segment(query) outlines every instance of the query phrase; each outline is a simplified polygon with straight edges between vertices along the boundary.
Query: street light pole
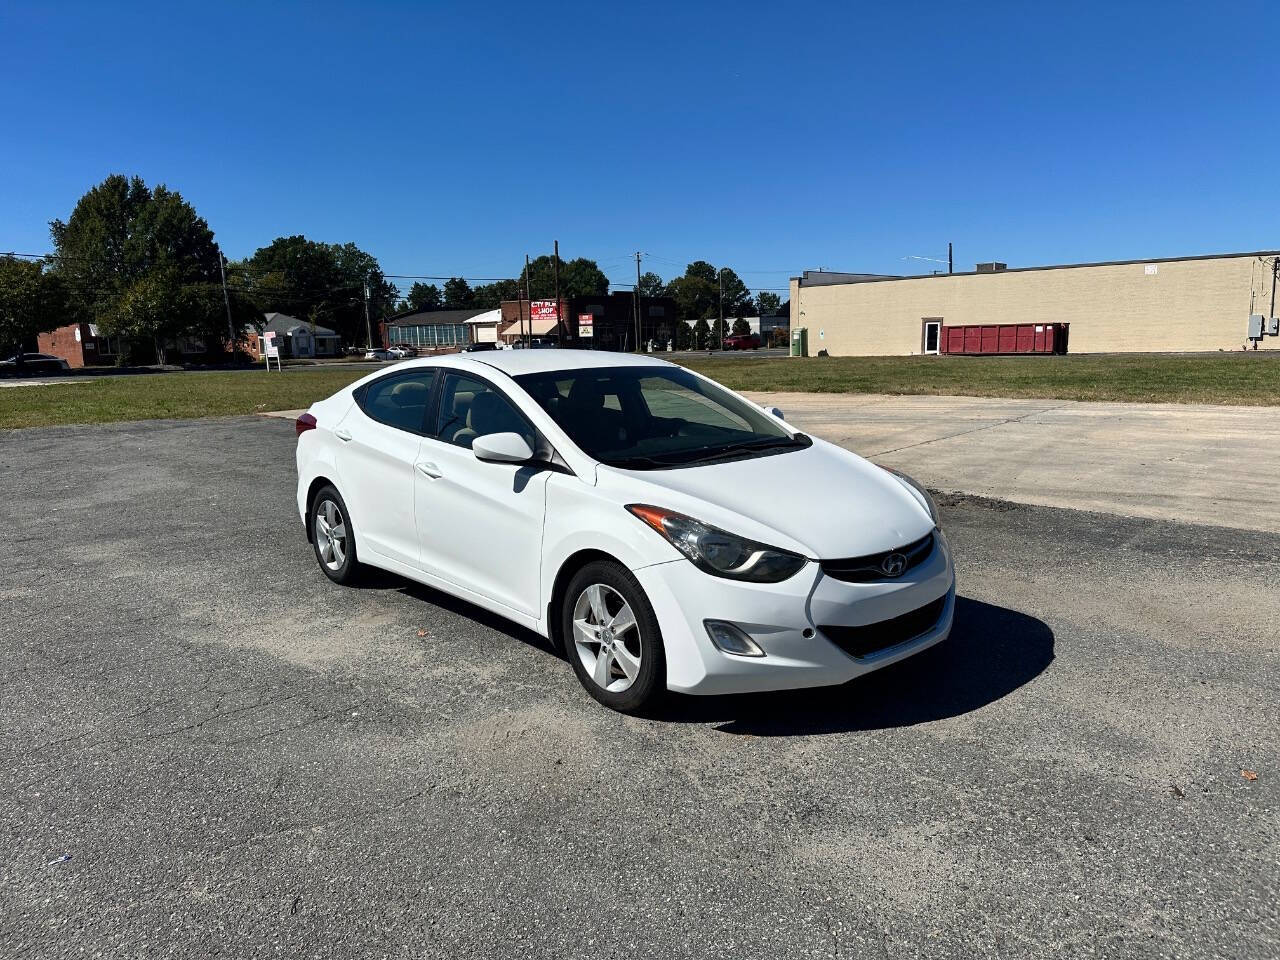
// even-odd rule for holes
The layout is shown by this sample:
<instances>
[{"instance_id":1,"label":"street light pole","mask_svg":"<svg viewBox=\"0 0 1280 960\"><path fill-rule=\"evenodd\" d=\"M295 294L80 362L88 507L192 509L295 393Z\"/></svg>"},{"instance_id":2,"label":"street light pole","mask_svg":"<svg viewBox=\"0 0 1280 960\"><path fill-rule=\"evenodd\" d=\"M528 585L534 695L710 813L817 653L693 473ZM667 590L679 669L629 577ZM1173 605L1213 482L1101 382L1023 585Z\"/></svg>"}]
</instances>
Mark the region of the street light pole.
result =
<instances>
[{"instance_id":1,"label":"street light pole","mask_svg":"<svg viewBox=\"0 0 1280 960\"><path fill-rule=\"evenodd\" d=\"M633 297L637 340L636 341L637 352L640 352L642 329L640 298L641 260L642 254L638 250L635 255L636 261L636 271L637 283L635 288Z\"/></svg>"},{"instance_id":2,"label":"street light pole","mask_svg":"<svg viewBox=\"0 0 1280 960\"><path fill-rule=\"evenodd\" d=\"M367 349L374 349L372 338L370 316L369 309L369 299L370 295L369 280L367 276L364 286L363 306L366 325L366 329Z\"/></svg>"}]
</instances>

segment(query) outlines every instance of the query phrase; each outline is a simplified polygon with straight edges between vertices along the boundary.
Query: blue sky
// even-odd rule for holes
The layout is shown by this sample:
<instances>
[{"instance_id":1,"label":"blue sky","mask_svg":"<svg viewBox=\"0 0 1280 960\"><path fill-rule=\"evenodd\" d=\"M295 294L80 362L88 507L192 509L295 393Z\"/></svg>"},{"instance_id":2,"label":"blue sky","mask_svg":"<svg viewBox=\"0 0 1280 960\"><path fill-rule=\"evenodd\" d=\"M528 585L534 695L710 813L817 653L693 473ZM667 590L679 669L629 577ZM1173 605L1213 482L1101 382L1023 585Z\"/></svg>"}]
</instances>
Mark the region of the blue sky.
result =
<instances>
[{"instance_id":1,"label":"blue sky","mask_svg":"<svg viewBox=\"0 0 1280 960\"><path fill-rule=\"evenodd\" d=\"M6 91L0 150L0 250L47 251L47 220L67 216L79 194L111 172L126 172L179 189L208 221L229 258L242 257L280 234L359 244L393 274L505 276L559 239L563 257L591 256L620 284L634 278L633 250L651 254L644 266L670 278L692 257L734 267L752 287L785 287L787 277L805 268L917 273L954 241L958 268L992 258L1023 265L1279 248L1280 4L1129 3L681 4L52 4L8 0L0 14L0 74Z\"/></svg>"}]
</instances>

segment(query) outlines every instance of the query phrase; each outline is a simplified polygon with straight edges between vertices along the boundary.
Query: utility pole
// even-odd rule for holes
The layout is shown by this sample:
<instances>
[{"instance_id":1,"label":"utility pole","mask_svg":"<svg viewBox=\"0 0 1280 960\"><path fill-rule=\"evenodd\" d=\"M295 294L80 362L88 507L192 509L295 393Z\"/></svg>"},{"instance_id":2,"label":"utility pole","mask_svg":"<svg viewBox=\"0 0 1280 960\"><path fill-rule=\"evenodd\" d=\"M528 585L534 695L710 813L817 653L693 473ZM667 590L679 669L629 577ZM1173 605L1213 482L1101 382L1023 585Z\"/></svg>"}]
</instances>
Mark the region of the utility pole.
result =
<instances>
[{"instance_id":1,"label":"utility pole","mask_svg":"<svg viewBox=\"0 0 1280 960\"><path fill-rule=\"evenodd\" d=\"M534 294L529 284L529 253L525 253L525 296L529 298L529 333L525 334L525 349L532 349L534 346Z\"/></svg>"},{"instance_id":2,"label":"utility pole","mask_svg":"<svg viewBox=\"0 0 1280 960\"><path fill-rule=\"evenodd\" d=\"M634 307L635 325L637 338L636 342L637 352L641 352L642 325L640 301L640 289L641 263L642 253L637 251L635 255L636 261L636 271L637 283L633 295Z\"/></svg>"},{"instance_id":3,"label":"utility pole","mask_svg":"<svg viewBox=\"0 0 1280 960\"><path fill-rule=\"evenodd\" d=\"M225 258L219 250L219 264L222 290L227 317L229 340L229 347L233 360L236 355L236 339L229 300L229 296L226 283L225 268Z\"/></svg>"},{"instance_id":4,"label":"utility pole","mask_svg":"<svg viewBox=\"0 0 1280 960\"><path fill-rule=\"evenodd\" d=\"M948 273L949 275L953 273L953 251L952 242L948 241Z\"/></svg>"},{"instance_id":5,"label":"utility pole","mask_svg":"<svg viewBox=\"0 0 1280 960\"><path fill-rule=\"evenodd\" d=\"M556 306L557 338L559 345L563 346L568 325L562 324L560 289L558 275L559 254L558 249L558 240L555 239L553 257L553 278L555 302Z\"/></svg>"},{"instance_id":6,"label":"utility pole","mask_svg":"<svg viewBox=\"0 0 1280 960\"><path fill-rule=\"evenodd\" d=\"M723 297L723 273L725 268L721 267L718 272L719 290L719 326L720 348L723 352L724 346L724 320Z\"/></svg>"},{"instance_id":7,"label":"utility pole","mask_svg":"<svg viewBox=\"0 0 1280 960\"><path fill-rule=\"evenodd\" d=\"M373 349L373 345L369 307L370 290L369 285L369 277L366 277L363 302L366 325L367 345L367 349Z\"/></svg>"}]
</instances>

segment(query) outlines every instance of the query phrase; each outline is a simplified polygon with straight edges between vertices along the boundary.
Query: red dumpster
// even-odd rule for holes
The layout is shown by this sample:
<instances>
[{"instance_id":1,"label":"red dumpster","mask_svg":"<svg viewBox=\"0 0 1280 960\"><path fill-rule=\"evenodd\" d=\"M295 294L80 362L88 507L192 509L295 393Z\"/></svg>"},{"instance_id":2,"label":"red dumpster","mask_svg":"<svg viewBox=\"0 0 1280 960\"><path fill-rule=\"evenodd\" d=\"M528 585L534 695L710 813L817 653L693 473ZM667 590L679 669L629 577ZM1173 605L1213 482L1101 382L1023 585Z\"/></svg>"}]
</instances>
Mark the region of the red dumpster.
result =
<instances>
[{"instance_id":1,"label":"red dumpster","mask_svg":"<svg viewBox=\"0 0 1280 960\"><path fill-rule=\"evenodd\" d=\"M1007 324L942 326L939 340L941 352L945 354L974 354L989 355L1012 354L1065 354L1067 350L1069 323L1049 324Z\"/></svg>"}]
</instances>

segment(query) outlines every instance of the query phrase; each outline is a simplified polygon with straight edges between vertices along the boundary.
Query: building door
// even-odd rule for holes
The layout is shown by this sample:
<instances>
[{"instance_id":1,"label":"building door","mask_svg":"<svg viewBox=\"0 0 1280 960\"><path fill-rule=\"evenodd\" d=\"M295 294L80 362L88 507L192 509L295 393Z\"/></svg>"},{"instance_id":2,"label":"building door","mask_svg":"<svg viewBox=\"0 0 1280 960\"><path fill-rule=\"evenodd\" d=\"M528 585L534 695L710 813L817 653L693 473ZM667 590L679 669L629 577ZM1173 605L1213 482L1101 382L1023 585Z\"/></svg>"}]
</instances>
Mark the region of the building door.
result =
<instances>
[{"instance_id":1,"label":"building door","mask_svg":"<svg viewBox=\"0 0 1280 960\"><path fill-rule=\"evenodd\" d=\"M924 319L923 324L923 354L939 354L941 319Z\"/></svg>"}]
</instances>

